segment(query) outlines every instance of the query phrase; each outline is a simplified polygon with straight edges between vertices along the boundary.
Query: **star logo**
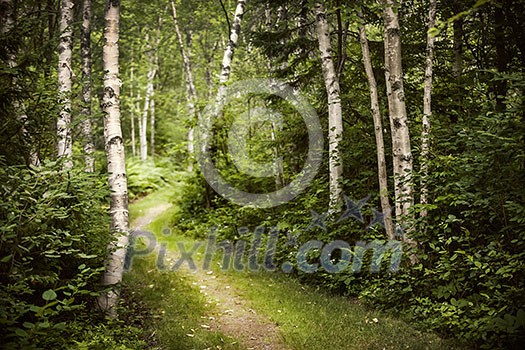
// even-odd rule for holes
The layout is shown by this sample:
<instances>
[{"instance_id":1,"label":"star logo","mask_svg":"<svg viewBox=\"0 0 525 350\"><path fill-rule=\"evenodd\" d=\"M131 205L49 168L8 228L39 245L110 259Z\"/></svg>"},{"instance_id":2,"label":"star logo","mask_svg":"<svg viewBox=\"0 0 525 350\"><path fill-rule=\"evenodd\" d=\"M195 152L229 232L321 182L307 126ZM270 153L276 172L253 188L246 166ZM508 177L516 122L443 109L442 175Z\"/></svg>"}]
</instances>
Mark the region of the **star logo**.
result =
<instances>
[{"instance_id":1,"label":"star logo","mask_svg":"<svg viewBox=\"0 0 525 350\"><path fill-rule=\"evenodd\" d=\"M341 215L337 221L338 222L345 220L350 217L352 217L363 223L364 221L361 211L361 209L371 197L370 195L365 198L358 201L357 203L350 199L346 195L342 195L344 199L346 208L342 215Z\"/></svg>"},{"instance_id":2,"label":"star logo","mask_svg":"<svg viewBox=\"0 0 525 350\"><path fill-rule=\"evenodd\" d=\"M372 221L368 224L369 225L365 228L368 229L376 225L380 225L381 227L385 228L385 224L384 219L385 214L381 212L380 212L374 208L372 208L372 212L373 216Z\"/></svg>"},{"instance_id":3,"label":"star logo","mask_svg":"<svg viewBox=\"0 0 525 350\"><path fill-rule=\"evenodd\" d=\"M307 231L316 227L318 227L324 230L324 231L328 231L327 230L325 222L328 216L328 213L319 214L313 210L310 210L312 217L312 221L310 225L308 226Z\"/></svg>"}]
</instances>

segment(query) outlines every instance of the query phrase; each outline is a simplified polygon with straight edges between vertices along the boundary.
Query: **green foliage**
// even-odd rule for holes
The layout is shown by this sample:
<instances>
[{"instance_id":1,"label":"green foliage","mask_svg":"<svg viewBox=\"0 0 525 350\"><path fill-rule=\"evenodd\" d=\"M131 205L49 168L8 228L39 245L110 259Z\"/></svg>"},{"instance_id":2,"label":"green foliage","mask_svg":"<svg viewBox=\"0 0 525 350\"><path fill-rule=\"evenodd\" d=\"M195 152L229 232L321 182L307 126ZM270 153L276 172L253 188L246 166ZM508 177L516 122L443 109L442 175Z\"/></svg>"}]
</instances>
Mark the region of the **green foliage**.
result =
<instances>
[{"instance_id":1,"label":"green foliage","mask_svg":"<svg viewBox=\"0 0 525 350\"><path fill-rule=\"evenodd\" d=\"M175 165L170 158L161 158L151 159L144 162L137 158L130 157L126 160L128 183L128 195L131 200L143 196L169 184L176 180L177 176L180 172L176 171Z\"/></svg>"},{"instance_id":2,"label":"green foliage","mask_svg":"<svg viewBox=\"0 0 525 350\"><path fill-rule=\"evenodd\" d=\"M106 204L106 193L103 189L103 184L93 176L77 171L60 171L61 164L48 162L37 169L30 170L12 166L2 166L0 171L1 187L0 215L1 219L0 264L1 335L5 346L13 348L38 344L47 336L64 332L68 321L75 317L76 313L90 305L97 294L96 288L107 252L107 247L111 239Z\"/></svg>"},{"instance_id":3,"label":"green foliage","mask_svg":"<svg viewBox=\"0 0 525 350\"><path fill-rule=\"evenodd\" d=\"M523 263L525 252L525 141L522 68L523 54L513 28L519 28L523 21L512 13L523 5L516 0L503 7L507 22L497 28L491 21L500 2L488 2L481 6L444 1L439 9L442 21L452 23L460 16L465 16L462 75L454 74L453 27L441 32L436 42L432 104L432 141L428 184L432 204L427 205L428 215L420 219L421 205L415 205L411 235L420 243L416 249L405 248L401 270L394 274L383 270L378 273L346 271L336 275L323 272L299 275L300 279L339 293L360 298L373 305L402 314L421 326L464 341L472 348L520 348L525 335L525 269ZM312 185L293 201L271 209L240 208L215 195L198 172L187 180L174 221L180 230L202 238L212 226L217 227L221 239L240 240L239 227L278 227L281 233L277 257L278 264L293 259L296 249L286 244L287 235L297 235L298 244L314 239L326 242L339 238L352 244L359 240L384 239L384 231L378 229L364 230L372 216L371 207L379 208L373 127L369 113L368 87L359 63L349 57L360 57L360 48L353 39L345 43L347 63L340 78L345 123L343 138L344 192L353 199L373 195L363 210L365 224L350 220L336 223L333 217L326 220L326 231L319 228L307 229L312 219L310 209L322 214L327 211L328 185L326 157L319 174ZM272 65L271 75L286 79L299 89L317 109L326 134L326 95L316 58L315 42L301 41L297 21L302 6L295 2L269 2L270 14L281 12L282 17L272 16L269 24L253 18L248 35L259 51L251 56L258 58L261 52ZM409 114L415 170L419 169L420 127L426 28L427 3L413 1L410 6L402 6L399 12L402 29L405 97ZM221 130L229 130L232 116L239 112L233 107L216 124L215 159L222 175L237 187L252 192L269 192L273 179L252 179L241 175L227 157L226 140ZM305 149L303 124L299 122L278 133L273 147L286 157L285 184L289 181L301 166ZM364 14L370 34L370 46L384 113L386 108L384 86L382 29L380 7L364 6ZM264 161L268 145L257 138L262 134L254 132L251 158ZM342 58L335 48L339 41L334 15L330 19L335 60ZM506 52L494 54L499 30L505 30ZM343 20L353 23L355 9L342 5ZM389 124L384 122L386 153L390 154ZM254 72L239 63L238 76L243 78ZM420 174L414 173L417 204ZM504 102L496 95L503 85L506 92ZM253 10L252 16L266 18L261 11ZM413 265L408 259L412 253L419 261ZM313 21L312 11L307 12L306 20ZM337 5L328 1L327 8L336 9ZM283 147L287 142L294 143L295 147ZM475 44L474 40L484 42L486 46ZM250 240L250 233L241 237Z\"/></svg>"}]
</instances>

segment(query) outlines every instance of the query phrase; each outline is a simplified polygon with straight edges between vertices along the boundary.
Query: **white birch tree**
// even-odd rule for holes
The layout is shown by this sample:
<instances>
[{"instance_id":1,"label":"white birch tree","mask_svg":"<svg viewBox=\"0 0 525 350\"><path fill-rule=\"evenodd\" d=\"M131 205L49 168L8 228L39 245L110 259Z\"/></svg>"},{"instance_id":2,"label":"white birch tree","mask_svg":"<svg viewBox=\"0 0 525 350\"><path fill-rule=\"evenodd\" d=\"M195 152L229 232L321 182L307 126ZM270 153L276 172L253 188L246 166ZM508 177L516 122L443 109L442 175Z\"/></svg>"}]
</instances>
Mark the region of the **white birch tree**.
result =
<instances>
[{"instance_id":1,"label":"white birch tree","mask_svg":"<svg viewBox=\"0 0 525 350\"><path fill-rule=\"evenodd\" d=\"M150 111L150 101L154 91L154 87L153 83L156 72L156 68L153 62L151 55L148 56L149 66L147 76L147 82L144 101L144 105L142 114L142 118L139 125L139 136L141 161L145 161L147 159L148 155L147 125L148 119L148 114ZM148 35L146 40L150 39Z\"/></svg>"},{"instance_id":2,"label":"white birch tree","mask_svg":"<svg viewBox=\"0 0 525 350\"><path fill-rule=\"evenodd\" d=\"M93 142L91 112L92 90L92 81L91 76L92 72L91 51L91 36L92 0L83 0L82 17L81 49L82 71L82 78L83 82L82 91L82 108L81 112L82 120L80 125L83 138L83 145L85 169L86 172L94 172L94 152L95 150Z\"/></svg>"},{"instance_id":3,"label":"white birch tree","mask_svg":"<svg viewBox=\"0 0 525 350\"><path fill-rule=\"evenodd\" d=\"M154 90L153 90L150 103L150 153L152 157L155 155L155 124L156 122L155 107Z\"/></svg>"},{"instance_id":4,"label":"white birch tree","mask_svg":"<svg viewBox=\"0 0 525 350\"><path fill-rule=\"evenodd\" d=\"M131 131L130 129L131 137L132 155L136 157L136 140L135 119L135 115L136 105L134 91L134 73L133 48L131 55L130 78L130 97L131 101L130 106L130 123ZM140 100L140 91L138 95L138 100Z\"/></svg>"},{"instance_id":5,"label":"white birch tree","mask_svg":"<svg viewBox=\"0 0 525 350\"><path fill-rule=\"evenodd\" d=\"M317 2L315 6L316 13L317 33L323 75L328 97L328 118L329 162L330 184L330 210L334 210L340 200L342 192L341 179L342 181L343 167L340 146L343 131L342 112L339 81L336 72L333 60L330 39L330 33L326 13L323 3Z\"/></svg>"},{"instance_id":6,"label":"white birch tree","mask_svg":"<svg viewBox=\"0 0 525 350\"><path fill-rule=\"evenodd\" d=\"M388 107L392 139L393 164L395 197L395 211L398 222L407 218L409 214L409 209L413 203L413 187L412 183L413 161L410 140L403 82L402 58L400 28L397 13L398 2L394 0L384 0L385 7L383 12L384 26L385 68L385 76L388 99Z\"/></svg>"},{"instance_id":7,"label":"white birch tree","mask_svg":"<svg viewBox=\"0 0 525 350\"><path fill-rule=\"evenodd\" d=\"M428 204L428 174L430 147L430 137L432 110L431 107L432 85L433 75L433 60L435 36L429 31L435 26L436 18L436 14L437 0L430 0L429 9L429 17L427 37L424 87L423 108L421 143L421 174L420 203L423 205ZM421 216L424 217L428 214L427 210L423 207L421 212Z\"/></svg>"},{"instance_id":8,"label":"white birch tree","mask_svg":"<svg viewBox=\"0 0 525 350\"><path fill-rule=\"evenodd\" d=\"M221 105L225 97L226 93L226 84L229 79L231 71L231 64L241 30L241 24L244 13L245 5L247 0L238 0L237 3L229 40L227 45L223 56L221 68L221 72L219 78L219 85L216 98L217 106ZM215 112L215 116L217 116L219 112Z\"/></svg>"},{"instance_id":9,"label":"white birch tree","mask_svg":"<svg viewBox=\"0 0 525 350\"><path fill-rule=\"evenodd\" d=\"M108 170L108 180L111 197L110 211L111 219L111 230L115 235L116 241L111 245L112 252L108 258L106 270L103 277L102 284L112 288L107 292L98 297L98 305L113 318L116 314L115 308L119 297L118 284L122 281L123 267L128 241L129 225L128 200L124 145L122 135L120 119L120 92L121 82L119 76L119 50L118 46L119 36L120 2L116 0L106 0L104 36L105 42L103 49L104 83L103 109L104 115L104 131Z\"/></svg>"},{"instance_id":10,"label":"white birch tree","mask_svg":"<svg viewBox=\"0 0 525 350\"><path fill-rule=\"evenodd\" d=\"M184 41L179 27L176 7L174 1L171 1L172 13L176 35L178 40L180 52L183 60L185 75L186 87L187 107L190 118L190 124L193 125L197 117L198 119L198 112L196 108L196 105L198 98L194 82L189 53L189 48L185 49ZM192 157L194 153L194 127L190 126L188 131L187 142L187 149L190 157ZM193 168L192 160L190 159L188 170L192 172Z\"/></svg>"},{"instance_id":11,"label":"white birch tree","mask_svg":"<svg viewBox=\"0 0 525 350\"><path fill-rule=\"evenodd\" d=\"M387 171L384 142L381 111L380 110L377 85L373 69L366 32L365 24L362 21L359 26L359 36L363 59L363 62L369 86L371 105L371 113L373 118L377 152L378 174L380 197L381 204L387 236L390 240L394 238L394 234L389 197ZM362 14L360 13L361 20L363 20Z\"/></svg>"},{"instance_id":12,"label":"white birch tree","mask_svg":"<svg viewBox=\"0 0 525 350\"><path fill-rule=\"evenodd\" d=\"M57 141L58 156L66 159L64 163L65 168L71 168L73 165L71 160L72 154L71 114L71 93L73 76L72 63L72 46L73 42L72 33L73 10L74 4L74 0L61 0L60 15L60 39L58 49L58 99L60 110L57 122L57 131L58 143Z\"/></svg>"}]
</instances>

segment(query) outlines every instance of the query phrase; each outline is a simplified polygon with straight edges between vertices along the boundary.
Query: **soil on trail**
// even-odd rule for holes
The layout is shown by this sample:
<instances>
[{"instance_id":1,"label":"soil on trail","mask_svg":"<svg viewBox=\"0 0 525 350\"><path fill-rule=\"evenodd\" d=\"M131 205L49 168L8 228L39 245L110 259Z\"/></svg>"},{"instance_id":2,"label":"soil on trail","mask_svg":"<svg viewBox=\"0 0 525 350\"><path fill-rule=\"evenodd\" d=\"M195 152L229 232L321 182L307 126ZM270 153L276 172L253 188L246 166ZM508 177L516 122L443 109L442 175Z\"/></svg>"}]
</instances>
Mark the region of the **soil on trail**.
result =
<instances>
[{"instance_id":1,"label":"soil on trail","mask_svg":"<svg viewBox=\"0 0 525 350\"><path fill-rule=\"evenodd\" d=\"M212 331L219 331L239 341L243 349L254 350L287 350L288 346L285 346L277 326L255 310L249 307L247 302L239 293L234 286L230 286L225 280L211 271L204 271L200 269L191 272L185 263L180 271L186 274L193 280L192 284L206 297L207 303L215 306L210 315L203 315L203 327ZM133 221L133 228L138 231L153 221L155 217L169 208L170 204L164 203L149 209L141 216ZM166 259L178 261L179 256L174 254Z\"/></svg>"},{"instance_id":2,"label":"soil on trail","mask_svg":"<svg viewBox=\"0 0 525 350\"><path fill-rule=\"evenodd\" d=\"M194 277L195 281L194 283L206 297L207 301L216 305L216 312L208 317L211 330L216 330L235 338L247 349L281 350L288 349L284 344L279 332L277 325L271 322L262 315L258 314L257 311L249 307L246 301L233 286L228 285L220 276L216 276L211 270L207 272L200 270L196 272L188 272L189 275Z\"/></svg>"},{"instance_id":3,"label":"soil on trail","mask_svg":"<svg viewBox=\"0 0 525 350\"><path fill-rule=\"evenodd\" d=\"M137 218L132 220L132 226L133 230L140 230L151 223L156 217L172 206L168 203L164 203L157 206L150 208L143 214Z\"/></svg>"}]
</instances>

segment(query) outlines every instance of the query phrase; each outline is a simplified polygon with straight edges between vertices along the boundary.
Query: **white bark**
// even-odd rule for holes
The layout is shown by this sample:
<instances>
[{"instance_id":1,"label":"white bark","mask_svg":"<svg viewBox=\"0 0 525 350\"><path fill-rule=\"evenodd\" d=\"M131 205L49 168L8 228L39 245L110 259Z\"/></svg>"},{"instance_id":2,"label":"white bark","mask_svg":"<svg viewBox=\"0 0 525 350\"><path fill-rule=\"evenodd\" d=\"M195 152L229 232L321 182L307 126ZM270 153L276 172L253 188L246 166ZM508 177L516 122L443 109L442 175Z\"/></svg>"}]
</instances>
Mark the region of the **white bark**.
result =
<instances>
[{"instance_id":1,"label":"white bark","mask_svg":"<svg viewBox=\"0 0 525 350\"><path fill-rule=\"evenodd\" d=\"M135 103L134 88L133 90L134 84L134 72L133 51L131 56L130 79L130 90L131 106L130 115L131 133L131 137L132 155L136 157L136 143L135 118L135 110L136 106ZM140 100L140 94L139 92L138 100Z\"/></svg>"},{"instance_id":2,"label":"white bark","mask_svg":"<svg viewBox=\"0 0 525 350\"><path fill-rule=\"evenodd\" d=\"M150 104L150 153L152 157L155 155L155 124L156 120L155 117L155 107L154 90L152 93Z\"/></svg>"},{"instance_id":3,"label":"white bark","mask_svg":"<svg viewBox=\"0 0 525 350\"><path fill-rule=\"evenodd\" d=\"M213 118L218 118L220 114L220 107L224 102L227 90L226 85L229 79L231 71L231 64L241 30L241 24L245 6L246 0L238 0L228 43L226 46L223 56L221 68L221 72L219 78L219 85L216 96L215 107L213 111ZM207 147L209 144L210 135L209 130L201 130L200 138L201 138L201 151L204 155L208 152ZM205 125L210 124L210 120L207 120L202 122ZM211 118L209 115L207 118Z\"/></svg>"},{"instance_id":4,"label":"white bark","mask_svg":"<svg viewBox=\"0 0 525 350\"><path fill-rule=\"evenodd\" d=\"M83 137L83 144L85 168L85 172L94 172L94 149L92 130L91 110L92 92L92 86L91 73L92 71L90 35L91 37L91 21L92 13L91 8L92 4L92 0L83 0L83 15L81 41L82 71L83 86L82 89L82 102L83 104L81 114L82 118L81 125L81 129Z\"/></svg>"},{"instance_id":5,"label":"white bark","mask_svg":"<svg viewBox=\"0 0 525 350\"><path fill-rule=\"evenodd\" d=\"M370 55L368 41L364 22L359 27L359 35L362 52L365 71L369 85L371 105L371 113L373 118L377 152L378 173L380 196L381 205L384 218L386 232L389 239L394 239L394 233L391 212L391 207L388 194L387 170L384 143L382 123L382 118L380 110L377 86Z\"/></svg>"},{"instance_id":6,"label":"white bark","mask_svg":"<svg viewBox=\"0 0 525 350\"><path fill-rule=\"evenodd\" d=\"M342 190L341 182L343 171L343 167L340 146L343 131L342 112L339 81L336 73L332 55L330 40L330 34L324 5L320 2L315 5L316 11L317 33L323 74L328 97L329 130L328 134L329 146L329 161L330 183L330 209L334 210L341 198Z\"/></svg>"},{"instance_id":7,"label":"white bark","mask_svg":"<svg viewBox=\"0 0 525 350\"><path fill-rule=\"evenodd\" d=\"M246 0L238 0L235 13L230 35L229 41L226 47L223 57L220 76L219 77L219 84L216 101L219 106L223 101L225 97L226 91L226 84L229 79L231 71L231 64L232 60L237 44L241 29L241 23L244 11Z\"/></svg>"},{"instance_id":8,"label":"white bark","mask_svg":"<svg viewBox=\"0 0 525 350\"><path fill-rule=\"evenodd\" d=\"M179 26L175 3L171 0L172 13L175 29L179 44L179 47L183 61L186 79L186 85L187 107L190 118L190 125L193 125L198 117L198 112L196 108L196 105L198 98L194 82L190 59L189 56L189 52L187 53L184 45L184 41ZM193 171L193 162L192 158L194 153L194 130L193 126L189 127L187 141L187 148L190 158L188 169L189 171Z\"/></svg>"},{"instance_id":9,"label":"white bark","mask_svg":"<svg viewBox=\"0 0 525 350\"><path fill-rule=\"evenodd\" d=\"M435 37L428 32L427 37L425 72L423 110L421 144L421 184L420 203L423 205L428 204L428 167L430 147L430 141L431 119L432 114L431 105L432 84L433 74L433 65L434 45ZM436 6L437 0L430 0L429 13L429 19L428 28L429 30L435 26L436 18ZM427 211L424 207L421 212L422 217L427 216Z\"/></svg>"},{"instance_id":10,"label":"white bark","mask_svg":"<svg viewBox=\"0 0 525 350\"><path fill-rule=\"evenodd\" d=\"M113 250L108 259L106 272L104 273L102 285L113 287L109 292L101 295L98 300L99 306L111 316L115 316L115 307L119 299L118 284L122 281L123 266L128 240L129 224L127 183L124 147L120 119L120 92L121 82L119 76L119 47L118 49L120 6L119 1L107 0L106 4L104 37L105 43L103 48L104 84L103 108L104 116L104 132L106 148L108 171L108 180L111 197L110 211L111 219L111 230L116 235L117 241L111 246Z\"/></svg>"},{"instance_id":11,"label":"white bark","mask_svg":"<svg viewBox=\"0 0 525 350\"><path fill-rule=\"evenodd\" d=\"M58 152L58 157L63 157L66 159L64 165L67 169L73 166L71 158L72 156L71 116L71 92L73 75L72 66L72 28L74 0L62 0L60 12L61 17L60 22L60 39L58 49L58 98L60 109L59 116L57 120Z\"/></svg>"},{"instance_id":12,"label":"white bark","mask_svg":"<svg viewBox=\"0 0 525 350\"><path fill-rule=\"evenodd\" d=\"M384 14L384 24L385 30L384 34L385 56L385 76L387 88L390 124L392 133L394 180L395 188L395 206L396 218L400 221L407 218L409 213L409 209L413 203L413 191L412 180L413 162L411 148L407 114L404 94L400 30L398 18L394 8L396 1L392 0L384 0L385 4Z\"/></svg>"},{"instance_id":13,"label":"white bark","mask_svg":"<svg viewBox=\"0 0 525 350\"><path fill-rule=\"evenodd\" d=\"M153 64L152 60L150 58L149 66L149 70L147 74L147 83L143 110L141 124L139 128L140 148L141 160L146 161L148 154L147 129L148 114L150 109L150 100L153 93L153 81L156 73L156 69Z\"/></svg>"}]
</instances>

